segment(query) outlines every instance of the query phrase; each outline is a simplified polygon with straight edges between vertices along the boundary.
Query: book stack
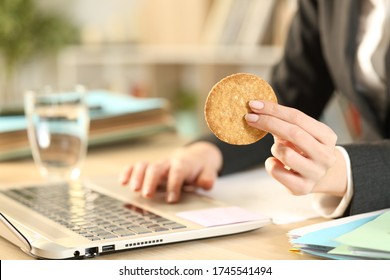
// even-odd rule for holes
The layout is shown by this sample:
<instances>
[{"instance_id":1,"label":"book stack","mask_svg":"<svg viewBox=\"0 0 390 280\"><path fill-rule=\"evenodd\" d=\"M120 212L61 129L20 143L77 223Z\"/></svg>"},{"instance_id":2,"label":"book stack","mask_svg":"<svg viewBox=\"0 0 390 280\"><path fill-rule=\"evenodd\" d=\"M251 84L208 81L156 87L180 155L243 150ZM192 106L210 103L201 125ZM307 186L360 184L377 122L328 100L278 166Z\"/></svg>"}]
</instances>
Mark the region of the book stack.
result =
<instances>
[{"instance_id":1,"label":"book stack","mask_svg":"<svg viewBox=\"0 0 390 280\"><path fill-rule=\"evenodd\" d=\"M169 107L166 100L161 98L136 98L105 91L92 91L87 93L87 102L90 109L90 123L89 146L121 141L138 137L151 135L160 132L174 129L174 121L169 111ZM25 116L22 113L8 116L0 116L0 160L6 160L23 157L27 156L31 154L27 133L27 124Z\"/></svg>"},{"instance_id":2,"label":"book stack","mask_svg":"<svg viewBox=\"0 0 390 280\"><path fill-rule=\"evenodd\" d=\"M383 210L361 214L295 229L289 232L290 241L293 246L292 252L305 253L317 256L322 258L346 260L355 259L390 259L390 238L389 234L390 214L389 208Z\"/></svg>"}]
</instances>

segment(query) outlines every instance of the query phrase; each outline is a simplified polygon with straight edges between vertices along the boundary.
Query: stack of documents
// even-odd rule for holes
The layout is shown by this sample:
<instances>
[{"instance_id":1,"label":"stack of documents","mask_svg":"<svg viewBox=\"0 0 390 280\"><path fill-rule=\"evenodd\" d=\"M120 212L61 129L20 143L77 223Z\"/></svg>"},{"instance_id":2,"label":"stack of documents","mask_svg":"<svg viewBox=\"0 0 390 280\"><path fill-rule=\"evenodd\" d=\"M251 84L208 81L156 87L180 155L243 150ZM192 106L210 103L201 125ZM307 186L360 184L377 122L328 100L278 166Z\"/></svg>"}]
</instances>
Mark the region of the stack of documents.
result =
<instances>
[{"instance_id":1,"label":"stack of documents","mask_svg":"<svg viewBox=\"0 0 390 280\"><path fill-rule=\"evenodd\" d=\"M335 259L390 259L390 209L378 211L357 215L308 226L292 230L288 233L294 252L301 252L310 254L324 258Z\"/></svg>"},{"instance_id":2,"label":"stack of documents","mask_svg":"<svg viewBox=\"0 0 390 280\"><path fill-rule=\"evenodd\" d=\"M91 121L90 125L89 146L94 145L113 142L152 134L166 130L174 127L173 119L169 111L168 105L166 100L161 98L136 98L106 91L90 91L87 95L87 102L90 109L90 117ZM0 160L5 160L30 155L30 151L27 133L27 123L22 109L21 113L5 116L0 116Z\"/></svg>"},{"instance_id":3,"label":"stack of documents","mask_svg":"<svg viewBox=\"0 0 390 280\"><path fill-rule=\"evenodd\" d=\"M99 91L89 92L87 100L90 111L90 115L91 121L90 126L89 145L93 145L106 143L148 135L165 130L174 128L174 121L168 107L167 101L162 98L138 98L107 92Z\"/></svg>"}]
</instances>

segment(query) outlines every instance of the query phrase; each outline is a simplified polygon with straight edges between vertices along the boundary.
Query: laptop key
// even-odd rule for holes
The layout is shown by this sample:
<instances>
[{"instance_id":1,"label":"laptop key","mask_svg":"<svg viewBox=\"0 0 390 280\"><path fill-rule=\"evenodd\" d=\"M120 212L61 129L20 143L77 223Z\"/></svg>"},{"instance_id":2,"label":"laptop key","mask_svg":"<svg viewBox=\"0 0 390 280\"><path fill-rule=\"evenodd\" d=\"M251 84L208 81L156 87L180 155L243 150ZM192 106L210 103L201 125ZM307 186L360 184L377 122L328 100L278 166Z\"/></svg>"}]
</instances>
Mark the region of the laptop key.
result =
<instances>
[{"instance_id":1,"label":"laptop key","mask_svg":"<svg viewBox=\"0 0 390 280\"><path fill-rule=\"evenodd\" d=\"M163 227L154 227L150 229L153 230L155 232L166 231L170 229Z\"/></svg>"},{"instance_id":2,"label":"laptop key","mask_svg":"<svg viewBox=\"0 0 390 280\"><path fill-rule=\"evenodd\" d=\"M169 224L164 224L163 226L165 227L173 230L174 229L178 229L185 228L187 227L183 225L178 223L171 223Z\"/></svg>"},{"instance_id":3,"label":"laptop key","mask_svg":"<svg viewBox=\"0 0 390 280\"><path fill-rule=\"evenodd\" d=\"M151 231L142 227L128 227L128 229L138 234L141 234L150 233Z\"/></svg>"},{"instance_id":4,"label":"laptop key","mask_svg":"<svg viewBox=\"0 0 390 280\"><path fill-rule=\"evenodd\" d=\"M108 236L103 236L103 239L109 239L116 238L119 236L113 235L106 235Z\"/></svg>"},{"instance_id":5,"label":"laptop key","mask_svg":"<svg viewBox=\"0 0 390 280\"><path fill-rule=\"evenodd\" d=\"M129 230L122 229L120 230L114 230L113 233L118 235L122 237L127 236L135 235L135 233Z\"/></svg>"}]
</instances>

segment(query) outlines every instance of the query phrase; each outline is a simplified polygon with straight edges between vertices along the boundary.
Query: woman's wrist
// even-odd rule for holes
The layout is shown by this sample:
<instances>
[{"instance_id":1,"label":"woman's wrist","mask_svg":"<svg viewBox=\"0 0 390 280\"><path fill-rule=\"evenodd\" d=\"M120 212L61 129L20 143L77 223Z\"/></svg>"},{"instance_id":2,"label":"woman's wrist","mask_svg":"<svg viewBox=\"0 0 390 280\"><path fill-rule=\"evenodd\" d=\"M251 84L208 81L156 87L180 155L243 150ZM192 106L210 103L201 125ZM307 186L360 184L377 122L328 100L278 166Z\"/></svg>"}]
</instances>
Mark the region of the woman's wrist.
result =
<instances>
[{"instance_id":1,"label":"woman's wrist","mask_svg":"<svg viewBox=\"0 0 390 280\"><path fill-rule=\"evenodd\" d=\"M349 205L353 195L353 181L350 160L349 156L347 152L344 148L340 146L336 146L336 148L340 153L343 157L345 165L346 171L347 180L346 189L342 196L333 196L328 194L322 193L318 193L313 196L313 206L323 217L332 218L337 218L343 216L345 212Z\"/></svg>"}]
</instances>

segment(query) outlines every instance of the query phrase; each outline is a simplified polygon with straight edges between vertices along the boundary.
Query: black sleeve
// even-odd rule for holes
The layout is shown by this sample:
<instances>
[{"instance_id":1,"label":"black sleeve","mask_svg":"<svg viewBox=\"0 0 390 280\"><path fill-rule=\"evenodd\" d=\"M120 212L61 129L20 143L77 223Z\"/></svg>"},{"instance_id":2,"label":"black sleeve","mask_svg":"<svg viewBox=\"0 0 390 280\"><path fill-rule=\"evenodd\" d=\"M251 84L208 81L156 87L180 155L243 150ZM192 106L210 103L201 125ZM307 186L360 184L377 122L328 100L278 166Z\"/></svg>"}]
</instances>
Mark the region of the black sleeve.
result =
<instances>
[{"instance_id":1,"label":"black sleeve","mask_svg":"<svg viewBox=\"0 0 390 280\"><path fill-rule=\"evenodd\" d=\"M279 103L296 108L314 118L319 118L331 97L334 91L334 87L323 53L321 42L321 31L318 13L317 1L307 0L299 1L298 11L292 21L286 43L283 57L273 70L271 82L272 86L278 97Z\"/></svg>"},{"instance_id":2,"label":"black sleeve","mask_svg":"<svg viewBox=\"0 0 390 280\"><path fill-rule=\"evenodd\" d=\"M353 196L349 207L345 213L345 216L363 213L386 208L390 208L390 142L388 139L372 143L359 143L344 145L344 147L348 153L351 163L353 186Z\"/></svg>"},{"instance_id":3,"label":"black sleeve","mask_svg":"<svg viewBox=\"0 0 390 280\"><path fill-rule=\"evenodd\" d=\"M268 134L262 139L255 143L248 145L234 145L228 144L220 140L212 134L210 134L198 139L197 141L201 140L210 142L216 145L220 150L222 154L223 158L223 165L219 175L224 175L236 172L245 170L258 165L264 164L264 162L271 154L270 149L273 143L273 139L272 135Z\"/></svg>"}]
</instances>

